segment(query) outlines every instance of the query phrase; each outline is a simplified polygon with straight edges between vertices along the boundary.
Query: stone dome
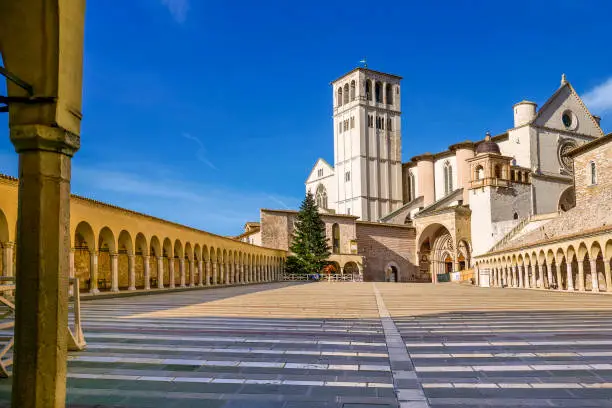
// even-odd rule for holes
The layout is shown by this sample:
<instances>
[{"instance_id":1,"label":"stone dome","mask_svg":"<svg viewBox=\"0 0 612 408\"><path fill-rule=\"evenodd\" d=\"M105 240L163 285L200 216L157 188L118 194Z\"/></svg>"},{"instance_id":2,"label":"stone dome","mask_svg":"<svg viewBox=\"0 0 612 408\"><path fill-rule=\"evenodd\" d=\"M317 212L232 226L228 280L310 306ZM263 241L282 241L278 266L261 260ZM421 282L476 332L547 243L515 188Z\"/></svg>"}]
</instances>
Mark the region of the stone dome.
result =
<instances>
[{"instance_id":1,"label":"stone dome","mask_svg":"<svg viewBox=\"0 0 612 408\"><path fill-rule=\"evenodd\" d=\"M496 143L491 140L491 137L489 132L488 131L485 137L485 140L478 145L476 149L476 154L483 154L488 153L501 154L500 148L499 147Z\"/></svg>"}]
</instances>

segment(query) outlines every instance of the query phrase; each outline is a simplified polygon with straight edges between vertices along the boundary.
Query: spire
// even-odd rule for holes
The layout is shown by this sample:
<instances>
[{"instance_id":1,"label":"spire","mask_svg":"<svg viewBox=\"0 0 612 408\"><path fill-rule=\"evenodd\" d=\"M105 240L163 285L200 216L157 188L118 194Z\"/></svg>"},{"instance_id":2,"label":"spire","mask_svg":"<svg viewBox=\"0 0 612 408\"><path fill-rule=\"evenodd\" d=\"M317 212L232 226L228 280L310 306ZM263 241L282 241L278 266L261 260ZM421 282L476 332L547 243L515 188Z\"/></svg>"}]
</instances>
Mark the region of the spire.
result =
<instances>
[{"instance_id":1,"label":"spire","mask_svg":"<svg viewBox=\"0 0 612 408\"><path fill-rule=\"evenodd\" d=\"M561 80L561 86L564 86L568 82L565 74L563 72Z\"/></svg>"}]
</instances>

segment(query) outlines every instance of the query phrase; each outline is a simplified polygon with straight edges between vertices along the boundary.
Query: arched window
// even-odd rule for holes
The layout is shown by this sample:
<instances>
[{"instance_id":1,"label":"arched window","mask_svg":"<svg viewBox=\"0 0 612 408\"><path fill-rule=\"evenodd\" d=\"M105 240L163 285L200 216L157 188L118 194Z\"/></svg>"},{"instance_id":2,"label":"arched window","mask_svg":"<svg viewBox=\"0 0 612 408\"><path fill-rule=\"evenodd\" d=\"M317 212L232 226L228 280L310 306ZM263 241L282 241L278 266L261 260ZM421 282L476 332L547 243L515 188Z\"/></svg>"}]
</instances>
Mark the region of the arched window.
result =
<instances>
[{"instance_id":1,"label":"arched window","mask_svg":"<svg viewBox=\"0 0 612 408\"><path fill-rule=\"evenodd\" d=\"M410 173L409 176L409 201L416 199L416 192L415 177L413 173Z\"/></svg>"},{"instance_id":2,"label":"arched window","mask_svg":"<svg viewBox=\"0 0 612 408\"><path fill-rule=\"evenodd\" d=\"M590 164L590 183L591 185L595 185L597 182L597 178L596 165L594 161L591 161Z\"/></svg>"},{"instance_id":3,"label":"arched window","mask_svg":"<svg viewBox=\"0 0 612 408\"><path fill-rule=\"evenodd\" d=\"M377 103L381 103L383 102L382 97L382 85L380 82L376 82L375 85L375 100Z\"/></svg>"},{"instance_id":4,"label":"arched window","mask_svg":"<svg viewBox=\"0 0 612 408\"><path fill-rule=\"evenodd\" d=\"M332 227L332 250L334 254L339 254L340 252L340 233L339 226L336 222Z\"/></svg>"},{"instance_id":5,"label":"arched window","mask_svg":"<svg viewBox=\"0 0 612 408\"><path fill-rule=\"evenodd\" d=\"M391 84L387 84L386 87L386 96L387 100L386 103L390 105L393 105L393 93L392 86Z\"/></svg>"},{"instance_id":6,"label":"arched window","mask_svg":"<svg viewBox=\"0 0 612 408\"><path fill-rule=\"evenodd\" d=\"M498 179L501 179L502 177L501 166L499 165L495 165L494 170L494 177Z\"/></svg>"},{"instance_id":7,"label":"arched window","mask_svg":"<svg viewBox=\"0 0 612 408\"><path fill-rule=\"evenodd\" d=\"M353 80L350 85L350 99L351 101L355 100L355 81Z\"/></svg>"},{"instance_id":8,"label":"arched window","mask_svg":"<svg viewBox=\"0 0 612 408\"><path fill-rule=\"evenodd\" d=\"M318 185L315 198L318 207L323 209L327 209L328 202L327 201L327 195L326 190L322 183Z\"/></svg>"},{"instance_id":9,"label":"arched window","mask_svg":"<svg viewBox=\"0 0 612 408\"><path fill-rule=\"evenodd\" d=\"M475 176L476 180L482 180L484 177L484 169L482 165L478 165L475 172L476 172Z\"/></svg>"},{"instance_id":10,"label":"arched window","mask_svg":"<svg viewBox=\"0 0 612 408\"><path fill-rule=\"evenodd\" d=\"M372 101L372 84L370 80L368 80L370 79L366 80L365 90L366 94L366 98L368 101Z\"/></svg>"},{"instance_id":11,"label":"arched window","mask_svg":"<svg viewBox=\"0 0 612 408\"><path fill-rule=\"evenodd\" d=\"M343 102L343 92L342 87L339 87L337 91L337 104L338 106L342 106Z\"/></svg>"},{"instance_id":12,"label":"arched window","mask_svg":"<svg viewBox=\"0 0 612 408\"><path fill-rule=\"evenodd\" d=\"M349 102L349 86L350 85L346 84L344 86L343 96L344 95L343 103L345 104Z\"/></svg>"},{"instance_id":13,"label":"arched window","mask_svg":"<svg viewBox=\"0 0 612 408\"><path fill-rule=\"evenodd\" d=\"M451 163L447 161L444 165L444 179L445 195L446 195L450 194L453 190L452 173L452 168Z\"/></svg>"}]
</instances>

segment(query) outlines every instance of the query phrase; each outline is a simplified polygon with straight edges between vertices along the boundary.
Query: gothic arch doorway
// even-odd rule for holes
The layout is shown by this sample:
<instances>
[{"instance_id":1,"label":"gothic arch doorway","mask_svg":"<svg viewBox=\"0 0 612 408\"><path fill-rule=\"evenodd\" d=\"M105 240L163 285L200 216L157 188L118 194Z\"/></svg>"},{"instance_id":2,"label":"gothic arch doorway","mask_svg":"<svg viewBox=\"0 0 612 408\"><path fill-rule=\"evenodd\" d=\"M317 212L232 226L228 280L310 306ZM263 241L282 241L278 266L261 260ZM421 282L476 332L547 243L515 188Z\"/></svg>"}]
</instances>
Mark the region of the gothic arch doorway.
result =
<instances>
[{"instance_id":1,"label":"gothic arch doorway","mask_svg":"<svg viewBox=\"0 0 612 408\"><path fill-rule=\"evenodd\" d=\"M420 235L419 240L419 268L421 275L426 277L430 282L443 281L450 281L450 273L455 271L457 249L454 243L454 238L447 227L441 224L434 223L427 226Z\"/></svg>"},{"instance_id":2,"label":"gothic arch doorway","mask_svg":"<svg viewBox=\"0 0 612 408\"><path fill-rule=\"evenodd\" d=\"M399 272L399 268L397 264L394 262L389 262L385 268L385 281L388 282L399 282L400 280Z\"/></svg>"}]
</instances>

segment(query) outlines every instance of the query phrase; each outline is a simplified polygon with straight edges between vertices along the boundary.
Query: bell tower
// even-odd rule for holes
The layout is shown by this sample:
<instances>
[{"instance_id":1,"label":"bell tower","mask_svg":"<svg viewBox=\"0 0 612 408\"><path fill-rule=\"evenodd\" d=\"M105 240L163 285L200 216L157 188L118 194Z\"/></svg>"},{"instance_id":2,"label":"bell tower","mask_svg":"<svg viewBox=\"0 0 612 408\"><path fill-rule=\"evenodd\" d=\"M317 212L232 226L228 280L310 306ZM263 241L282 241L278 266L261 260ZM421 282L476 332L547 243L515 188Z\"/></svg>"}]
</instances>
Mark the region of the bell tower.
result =
<instances>
[{"instance_id":1,"label":"bell tower","mask_svg":"<svg viewBox=\"0 0 612 408\"><path fill-rule=\"evenodd\" d=\"M359 216L362 220L375 221L402 206L401 176L401 98L400 85L401 77L364 68L357 68L332 82L333 96L334 142L334 164L336 177L337 201L335 206L338 213Z\"/></svg>"}]
</instances>

